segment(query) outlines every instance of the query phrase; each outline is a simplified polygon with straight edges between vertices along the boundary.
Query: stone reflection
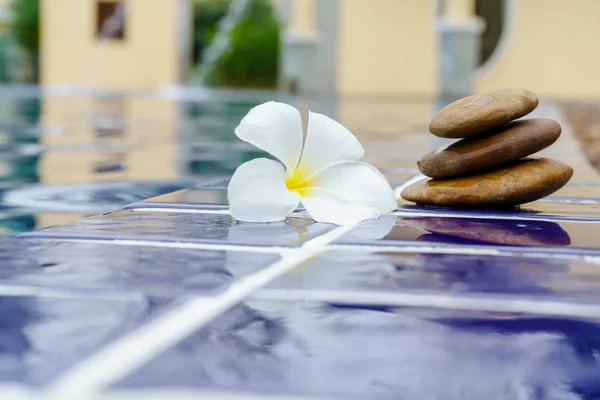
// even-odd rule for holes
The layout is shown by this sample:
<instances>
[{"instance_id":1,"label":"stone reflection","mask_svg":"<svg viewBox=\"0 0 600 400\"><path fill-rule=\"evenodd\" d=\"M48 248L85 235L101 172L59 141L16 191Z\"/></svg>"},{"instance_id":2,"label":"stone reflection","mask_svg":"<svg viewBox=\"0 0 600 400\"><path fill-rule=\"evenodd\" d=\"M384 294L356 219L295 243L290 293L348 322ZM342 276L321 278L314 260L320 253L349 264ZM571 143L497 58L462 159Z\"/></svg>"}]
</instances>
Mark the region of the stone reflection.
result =
<instances>
[{"instance_id":1,"label":"stone reflection","mask_svg":"<svg viewBox=\"0 0 600 400\"><path fill-rule=\"evenodd\" d=\"M531 322L537 319L518 318L513 330L495 334L493 320L488 316L479 318L480 326L472 327L467 324L452 326L452 319L443 322L418 318L402 314L360 309L337 309L323 304L305 303L255 303L251 306L241 305L220 318L208 327L190 336L125 379L118 387L192 387L204 389L223 389L271 394L322 396L363 399L499 399L580 399L582 394L598 394L598 386L591 377L599 372L597 360L592 356L600 350L598 340L600 329L596 324L561 319L567 329L540 318L536 329L531 329ZM481 325L490 320L488 327Z\"/></svg>"},{"instance_id":2,"label":"stone reflection","mask_svg":"<svg viewBox=\"0 0 600 400\"><path fill-rule=\"evenodd\" d=\"M519 246L568 246L572 243L569 235L558 223L543 221L510 220L490 219L433 217L416 217L414 218L402 218L402 222L426 232L417 239L423 241L443 243L470 244L483 243L500 245Z\"/></svg>"}]
</instances>

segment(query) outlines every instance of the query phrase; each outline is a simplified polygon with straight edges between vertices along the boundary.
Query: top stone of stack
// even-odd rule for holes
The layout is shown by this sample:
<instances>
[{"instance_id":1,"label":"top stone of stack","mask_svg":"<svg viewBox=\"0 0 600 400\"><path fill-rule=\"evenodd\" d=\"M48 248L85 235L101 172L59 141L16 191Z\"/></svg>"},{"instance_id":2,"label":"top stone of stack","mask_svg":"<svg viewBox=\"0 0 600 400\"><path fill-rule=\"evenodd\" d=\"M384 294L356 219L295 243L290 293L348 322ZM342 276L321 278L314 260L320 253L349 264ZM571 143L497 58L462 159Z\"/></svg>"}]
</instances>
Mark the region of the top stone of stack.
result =
<instances>
[{"instance_id":1,"label":"top stone of stack","mask_svg":"<svg viewBox=\"0 0 600 400\"><path fill-rule=\"evenodd\" d=\"M443 138L465 138L505 125L532 112L538 106L538 99L536 95L524 89L503 89L495 91L469 96L452 103L441 110L432 120L429 127L430 133Z\"/></svg>"}]
</instances>

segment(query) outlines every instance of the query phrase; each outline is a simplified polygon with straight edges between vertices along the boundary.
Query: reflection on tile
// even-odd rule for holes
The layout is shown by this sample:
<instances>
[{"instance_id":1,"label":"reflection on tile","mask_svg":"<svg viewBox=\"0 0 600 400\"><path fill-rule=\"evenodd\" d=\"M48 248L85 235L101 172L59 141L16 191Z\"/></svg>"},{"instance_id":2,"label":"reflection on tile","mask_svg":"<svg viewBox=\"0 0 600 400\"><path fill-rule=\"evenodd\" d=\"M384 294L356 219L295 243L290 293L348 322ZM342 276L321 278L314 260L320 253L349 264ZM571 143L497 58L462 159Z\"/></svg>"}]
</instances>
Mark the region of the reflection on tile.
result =
<instances>
[{"instance_id":1,"label":"reflection on tile","mask_svg":"<svg viewBox=\"0 0 600 400\"><path fill-rule=\"evenodd\" d=\"M600 243L597 239L600 224L594 223L558 221L557 222L504 219L463 218L443 217L401 217L395 218L385 217L377 220L365 221L337 241L337 243L350 244L362 243L377 245L417 245L426 247L437 246L463 246L467 252L474 247L485 246L507 251L526 251L534 248L538 251L571 253L575 252L600 253Z\"/></svg>"},{"instance_id":2,"label":"reflection on tile","mask_svg":"<svg viewBox=\"0 0 600 400\"><path fill-rule=\"evenodd\" d=\"M497 217L521 219L529 219L576 220L583 220L600 221L600 202L587 204L569 203L545 201L537 201L525 204L519 208L503 209L480 209L464 208L466 209L442 207L421 206L403 199L398 200L399 207L398 212L425 215L447 214L477 216L484 218L492 218Z\"/></svg>"},{"instance_id":3,"label":"reflection on tile","mask_svg":"<svg viewBox=\"0 0 600 400\"><path fill-rule=\"evenodd\" d=\"M267 288L309 290L355 290L381 292L444 294L463 295L467 294L509 296L517 294L521 297L560 300L564 302L600 302L600 264L578 259L569 259L530 257L513 257L449 254L433 254L378 252L363 250L330 250L305 263L268 285Z\"/></svg>"},{"instance_id":4,"label":"reflection on tile","mask_svg":"<svg viewBox=\"0 0 600 400\"><path fill-rule=\"evenodd\" d=\"M279 255L260 253L170 248L143 246L121 246L102 243L87 243L29 240L2 240L0 244L0 258L2 265L0 272L0 282L5 285L13 284L58 287L73 290L87 291L91 289L132 291L159 294L170 294L185 291L204 295L220 293L239 278L269 265L279 259Z\"/></svg>"},{"instance_id":5,"label":"reflection on tile","mask_svg":"<svg viewBox=\"0 0 600 400\"><path fill-rule=\"evenodd\" d=\"M243 391L266 395L278 394L361 399L398 399L399 394L406 399L461 399L466 400L535 398L522 394L534 392L539 399L574 399L600 391L597 379L600 367L596 354L600 351L600 325L590 321L544 318L532 316L497 316L492 313L475 313L458 310L452 318L434 319L448 314L432 310L404 309L396 314L363 309L341 309L317 303L255 302L237 307L168 350L117 384L117 388L159 388L175 387Z\"/></svg>"},{"instance_id":6,"label":"reflection on tile","mask_svg":"<svg viewBox=\"0 0 600 400\"><path fill-rule=\"evenodd\" d=\"M230 216L218 214L145 212L129 210L125 210L88 218L66 225L53 227L34 232L21 234L21 238L77 238L107 240L124 239L175 242L209 243L277 246L298 246L305 241L333 229L334 225L318 223L306 218L290 218L283 222L271 223L246 223L237 221Z\"/></svg>"},{"instance_id":7,"label":"reflection on tile","mask_svg":"<svg viewBox=\"0 0 600 400\"><path fill-rule=\"evenodd\" d=\"M99 348L123 334L137 327L167 306L168 301L152 299L129 299L60 298L12 297L0 296L0 334L2 338L0 342L0 381L33 385L45 384L76 363L84 359Z\"/></svg>"},{"instance_id":8,"label":"reflection on tile","mask_svg":"<svg viewBox=\"0 0 600 400\"><path fill-rule=\"evenodd\" d=\"M127 205L124 209L136 209L147 208L166 207L174 209L228 209L227 191L218 189L185 189L154 197Z\"/></svg>"},{"instance_id":9,"label":"reflection on tile","mask_svg":"<svg viewBox=\"0 0 600 400\"><path fill-rule=\"evenodd\" d=\"M598 202L600 203L600 186L597 185L593 186L567 185L562 188L556 192L544 199L545 200L557 201L561 200L580 201L582 200Z\"/></svg>"}]
</instances>

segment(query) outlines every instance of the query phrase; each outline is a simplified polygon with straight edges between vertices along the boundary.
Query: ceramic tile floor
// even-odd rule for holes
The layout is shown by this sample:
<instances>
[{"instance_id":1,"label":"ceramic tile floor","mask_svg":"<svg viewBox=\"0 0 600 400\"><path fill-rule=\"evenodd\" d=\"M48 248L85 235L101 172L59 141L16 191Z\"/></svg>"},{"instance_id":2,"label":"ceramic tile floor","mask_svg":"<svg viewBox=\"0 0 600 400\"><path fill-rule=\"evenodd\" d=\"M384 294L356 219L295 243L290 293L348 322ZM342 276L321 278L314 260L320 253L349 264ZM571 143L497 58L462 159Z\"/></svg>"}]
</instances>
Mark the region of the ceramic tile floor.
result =
<instances>
[{"instance_id":1,"label":"ceramic tile floor","mask_svg":"<svg viewBox=\"0 0 600 400\"><path fill-rule=\"evenodd\" d=\"M397 212L349 228L314 222L301 208L282 223L262 224L239 223L228 215L226 179L200 183L194 187L134 203L120 210L0 241L0 399L173 399L467 399L598 399L600 388L600 180L583 166L578 178L555 195L512 211L477 211L419 207L401 202ZM429 136L409 134L398 139L373 143L372 160L398 191L416 176L414 152L394 153L390 143L403 149L428 147ZM584 159L566 126L560 149L552 156Z\"/></svg>"}]
</instances>

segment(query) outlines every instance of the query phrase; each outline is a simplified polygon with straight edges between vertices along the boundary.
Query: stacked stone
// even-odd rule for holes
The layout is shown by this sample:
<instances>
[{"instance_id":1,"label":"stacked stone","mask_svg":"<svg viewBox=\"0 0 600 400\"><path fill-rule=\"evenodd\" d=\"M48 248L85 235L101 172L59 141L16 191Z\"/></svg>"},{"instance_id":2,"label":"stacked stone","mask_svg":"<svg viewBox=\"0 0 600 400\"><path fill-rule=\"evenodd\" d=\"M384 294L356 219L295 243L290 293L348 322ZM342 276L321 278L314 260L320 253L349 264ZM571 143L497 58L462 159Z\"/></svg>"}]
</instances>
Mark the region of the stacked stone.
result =
<instances>
[{"instance_id":1,"label":"stacked stone","mask_svg":"<svg viewBox=\"0 0 600 400\"><path fill-rule=\"evenodd\" d=\"M561 127L555 120L544 118L518 119L534 111L538 104L538 98L531 92L521 89L506 89L470 96L459 100L443 108L433 119L429 127L430 132L438 137L462 139L425 155L417 164L420 171L430 178L414 183L403 190L401 196L406 200L425 205L455 207L512 207L542 198L558 190L570 180L573 174L572 168L561 162L547 158L529 157L553 144L561 134Z\"/></svg>"}]
</instances>

